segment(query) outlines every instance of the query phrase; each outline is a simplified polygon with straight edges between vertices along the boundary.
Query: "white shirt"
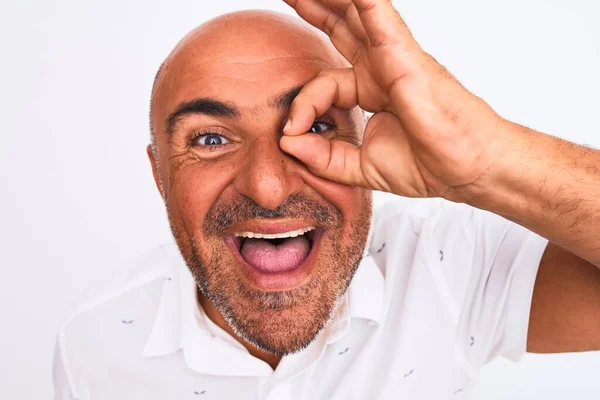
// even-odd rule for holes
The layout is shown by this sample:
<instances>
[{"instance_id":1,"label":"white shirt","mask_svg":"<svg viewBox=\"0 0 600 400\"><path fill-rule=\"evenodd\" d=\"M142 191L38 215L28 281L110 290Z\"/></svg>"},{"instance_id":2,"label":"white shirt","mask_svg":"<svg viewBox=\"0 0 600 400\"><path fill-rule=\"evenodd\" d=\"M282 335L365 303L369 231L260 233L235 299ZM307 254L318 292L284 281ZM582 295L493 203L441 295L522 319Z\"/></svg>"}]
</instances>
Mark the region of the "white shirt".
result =
<instances>
[{"instance_id":1,"label":"white shirt","mask_svg":"<svg viewBox=\"0 0 600 400\"><path fill-rule=\"evenodd\" d=\"M418 399L467 399L482 365L498 355L517 360L525 351L531 299L538 266L548 241L522 227L490 213L438 199L414 200L401 198L374 213L366 254L331 324L302 352L284 357L274 372L266 363L254 357L239 343L211 321L196 305L196 288L191 275L174 244L164 245L134 262L100 290L90 294L62 325L56 348L54 374L56 399L100 400L217 399L277 400Z\"/></svg>"}]
</instances>

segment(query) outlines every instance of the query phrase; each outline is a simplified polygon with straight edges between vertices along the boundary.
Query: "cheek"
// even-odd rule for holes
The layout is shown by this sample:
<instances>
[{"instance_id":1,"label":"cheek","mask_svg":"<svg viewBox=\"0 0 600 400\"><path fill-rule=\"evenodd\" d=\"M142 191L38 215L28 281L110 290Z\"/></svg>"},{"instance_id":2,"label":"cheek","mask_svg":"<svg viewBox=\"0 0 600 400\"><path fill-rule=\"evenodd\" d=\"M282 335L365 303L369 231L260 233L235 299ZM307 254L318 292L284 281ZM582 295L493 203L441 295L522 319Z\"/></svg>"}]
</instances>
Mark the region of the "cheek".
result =
<instances>
[{"instance_id":1,"label":"cheek","mask_svg":"<svg viewBox=\"0 0 600 400\"><path fill-rule=\"evenodd\" d=\"M195 163L172 170L173 179L169 191L169 196L167 201L169 205L171 213L178 215L190 233L201 234L203 221L206 215L212 206L231 183L234 175L233 171L225 165L210 165Z\"/></svg>"},{"instance_id":2,"label":"cheek","mask_svg":"<svg viewBox=\"0 0 600 400\"><path fill-rule=\"evenodd\" d=\"M363 237L367 236L370 225L372 210L372 192L368 190L360 188L353 188L345 194L344 201L341 206L341 210L344 216L345 231L344 240L353 242Z\"/></svg>"},{"instance_id":3,"label":"cheek","mask_svg":"<svg viewBox=\"0 0 600 400\"><path fill-rule=\"evenodd\" d=\"M372 192L366 189L355 187L342 186L344 187L338 192L340 197L339 202L339 206L346 218L352 220L360 215L364 215L364 212L371 209Z\"/></svg>"},{"instance_id":4,"label":"cheek","mask_svg":"<svg viewBox=\"0 0 600 400\"><path fill-rule=\"evenodd\" d=\"M372 192L366 189L344 185L319 178L311 174L303 177L306 183L328 202L337 208L341 211L344 219L344 225L348 228L353 222L362 223L368 223L371 213L372 201Z\"/></svg>"}]
</instances>

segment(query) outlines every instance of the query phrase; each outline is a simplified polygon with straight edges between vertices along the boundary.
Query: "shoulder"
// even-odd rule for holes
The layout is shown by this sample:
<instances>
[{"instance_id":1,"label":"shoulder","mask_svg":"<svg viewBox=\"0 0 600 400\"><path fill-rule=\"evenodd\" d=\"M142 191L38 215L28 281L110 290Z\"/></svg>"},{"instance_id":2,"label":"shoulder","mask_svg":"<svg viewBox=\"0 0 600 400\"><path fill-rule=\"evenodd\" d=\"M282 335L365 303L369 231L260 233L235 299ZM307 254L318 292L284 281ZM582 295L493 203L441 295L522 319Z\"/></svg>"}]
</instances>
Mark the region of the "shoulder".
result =
<instances>
[{"instance_id":1,"label":"shoulder","mask_svg":"<svg viewBox=\"0 0 600 400\"><path fill-rule=\"evenodd\" d=\"M174 261L179 255L176 244L165 244L121 265L115 272L101 283L97 283L81 297L63 321L58 332L57 343L57 355L68 370L77 372L79 376L88 373L88 366L94 365L93 371L99 371L115 360L122 358L124 353L141 355L148 334L151 328L161 296L163 284L170 276L173 270Z\"/></svg>"},{"instance_id":2,"label":"shoulder","mask_svg":"<svg viewBox=\"0 0 600 400\"><path fill-rule=\"evenodd\" d=\"M376 260L381 269L391 278L397 273L409 270L422 269L427 270L430 276L435 276L442 280L442 274L452 270L455 275L452 279L461 279L468 273L473 261L475 249L479 246L489 242L493 237L502 235L511 223L501 217L465 204L454 203L440 198L424 199L414 199L398 197L392 201L376 209L373 214L372 226L368 252L376 256ZM453 265L452 269L447 267Z\"/></svg>"},{"instance_id":3,"label":"shoulder","mask_svg":"<svg viewBox=\"0 0 600 400\"><path fill-rule=\"evenodd\" d=\"M432 234L445 232L449 229L463 228L468 225L472 225L477 218L477 213L486 213L465 204L454 203L440 198L430 198L426 199L415 198L396 197L391 201L374 209L372 225L375 231L381 231L396 232L403 227L408 228L415 234L420 235L427 232Z\"/></svg>"},{"instance_id":4,"label":"shoulder","mask_svg":"<svg viewBox=\"0 0 600 400\"><path fill-rule=\"evenodd\" d=\"M124 300L134 292L148 285L153 281L168 274L172 269L173 262L178 255L178 251L175 243L167 243L150 250L136 258L118 263L118 267L100 281L93 284L75 303L64 322L63 327L86 314L91 313L105 305Z\"/></svg>"},{"instance_id":5,"label":"shoulder","mask_svg":"<svg viewBox=\"0 0 600 400\"><path fill-rule=\"evenodd\" d=\"M397 197L394 200L374 210L372 224L371 250L385 241L403 243L405 248L410 243L427 256L423 259L429 263L436 264L437 258L452 254L456 254L461 265L465 265L475 248L482 247L490 247L490 243L500 243L508 234L512 237L521 237L529 231L499 215L464 204L451 202L441 198L423 199L416 199Z\"/></svg>"}]
</instances>

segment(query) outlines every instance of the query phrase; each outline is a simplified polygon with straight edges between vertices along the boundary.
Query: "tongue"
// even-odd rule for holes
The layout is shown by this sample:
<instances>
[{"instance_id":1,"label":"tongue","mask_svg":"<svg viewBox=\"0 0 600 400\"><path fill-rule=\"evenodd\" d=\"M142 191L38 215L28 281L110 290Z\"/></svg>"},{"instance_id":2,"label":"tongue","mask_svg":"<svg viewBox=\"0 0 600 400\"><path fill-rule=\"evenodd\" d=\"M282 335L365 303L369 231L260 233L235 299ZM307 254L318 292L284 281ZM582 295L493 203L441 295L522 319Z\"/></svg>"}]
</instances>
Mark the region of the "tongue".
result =
<instances>
[{"instance_id":1,"label":"tongue","mask_svg":"<svg viewBox=\"0 0 600 400\"><path fill-rule=\"evenodd\" d=\"M284 239L282 243L278 245L274 245L270 241L262 239L245 239L241 246L240 253L247 263L259 270L265 272L286 272L297 268L308 255L310 250L310 245L308 239L302 235L294 238Z\"/></svg>"}]
</instances>

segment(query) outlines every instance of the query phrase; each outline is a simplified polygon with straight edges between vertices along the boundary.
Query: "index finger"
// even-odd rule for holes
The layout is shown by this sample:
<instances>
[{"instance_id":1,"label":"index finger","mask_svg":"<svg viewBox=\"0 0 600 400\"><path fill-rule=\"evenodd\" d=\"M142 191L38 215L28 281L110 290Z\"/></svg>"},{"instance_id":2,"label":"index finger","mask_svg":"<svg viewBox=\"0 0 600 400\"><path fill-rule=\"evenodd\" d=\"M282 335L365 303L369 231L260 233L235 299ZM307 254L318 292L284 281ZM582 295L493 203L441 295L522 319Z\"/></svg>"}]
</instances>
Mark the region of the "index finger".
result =
<instances>
[{"instance_id":1,"label":"index finger","mask_svg":"<svg viewBox=\"0 0 600 400\"><path fill-rule=\"evenodd\" d=\"M352 68L324 70L315 78L307 83L298 94L291 105L287 124L283 130L285 135L290 135L294 136L306 133L310 129L316 118L324 114L327 110L333 106L345 109L353 109L358 103L356 80L355 74Z\"/></svg>"}]
</instances>

